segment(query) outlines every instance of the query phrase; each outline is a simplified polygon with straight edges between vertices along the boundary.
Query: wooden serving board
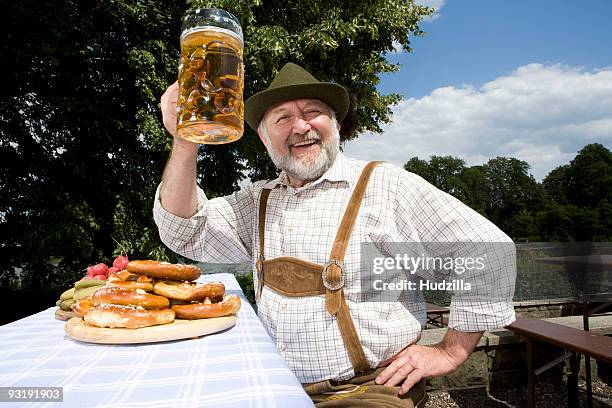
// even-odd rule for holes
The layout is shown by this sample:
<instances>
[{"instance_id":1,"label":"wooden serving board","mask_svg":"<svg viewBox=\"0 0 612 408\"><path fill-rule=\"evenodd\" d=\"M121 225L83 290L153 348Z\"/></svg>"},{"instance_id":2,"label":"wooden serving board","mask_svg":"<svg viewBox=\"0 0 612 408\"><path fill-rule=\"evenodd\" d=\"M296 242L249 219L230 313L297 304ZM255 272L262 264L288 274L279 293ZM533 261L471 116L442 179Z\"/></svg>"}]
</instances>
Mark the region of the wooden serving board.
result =
<instances>
[{"instance_id":1,"label":"wooden serving board","mask_svg":"<svg viewBox=\"0 0 612 408\"><path fill-rule=\"evenodd\" d=\"M118 328L100 328L87 325L82 318L75 317L70 319L65 326L66 333L73 339L85 342L104 344L122 344L151 343L190 338L194 338L224 330L233 326L236 321L236 315L223 317L192 320L186 320L176 319L173 323L136 329Z\"/></svg>"},{"instance_id":2,"label":"wooden serving board","mask_svg":"<svg viewBox=\"0 0 612 408\"><path fill-rule=\"evenodd\" d=\"M58 308L55 313L55 318L59 320L63 320L65 321L70 319L76 316L72 311L65 311L60 308Z\"/></svg>"}]
</instances>

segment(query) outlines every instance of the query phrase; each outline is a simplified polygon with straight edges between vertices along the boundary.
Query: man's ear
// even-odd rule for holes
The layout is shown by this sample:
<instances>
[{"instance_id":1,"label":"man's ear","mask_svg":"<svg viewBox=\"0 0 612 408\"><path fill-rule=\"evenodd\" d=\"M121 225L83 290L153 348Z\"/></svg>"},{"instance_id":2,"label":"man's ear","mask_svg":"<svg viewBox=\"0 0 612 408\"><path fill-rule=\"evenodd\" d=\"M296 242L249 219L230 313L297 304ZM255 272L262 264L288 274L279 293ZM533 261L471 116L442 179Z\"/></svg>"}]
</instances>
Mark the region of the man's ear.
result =
<instances>
[{"instance_id":1,"label":"man's ear","mask_svg":"<svg viewBox=\"0 0 612 408\"><path fill-rule=\"evenodd\" d=\"M265 138L261 129L261 127L260 125L257 129L257 133L260 139L264 145L265 146L266 146L266 142Z\"/></svg>"}]
</instances>

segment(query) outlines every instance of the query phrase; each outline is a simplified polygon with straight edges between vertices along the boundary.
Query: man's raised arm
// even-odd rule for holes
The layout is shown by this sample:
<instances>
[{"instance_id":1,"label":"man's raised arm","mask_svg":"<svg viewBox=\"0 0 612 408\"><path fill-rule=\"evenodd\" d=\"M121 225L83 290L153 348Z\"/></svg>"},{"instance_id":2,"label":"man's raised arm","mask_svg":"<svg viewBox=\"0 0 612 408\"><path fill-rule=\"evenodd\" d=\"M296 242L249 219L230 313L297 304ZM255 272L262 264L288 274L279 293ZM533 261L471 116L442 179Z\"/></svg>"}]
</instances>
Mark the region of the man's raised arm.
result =
<instances>
[{"instance_id":1,"label":"man's raised arm","mask_svg":"<svg viewBox=\"0 0 612 408\"><path fill-rule=\"evenodd\" d=\"M164 171L160 191L160 197L162 205L168 212L183 218L189 218L197 212L197 197L196 168L198 148L197 144L177 138L176 125L176 109L178 93L178 86L176 82L168 88L161 98L161 106L164 125L173 137L173 147Z\"/></svg>"}]
</instances>

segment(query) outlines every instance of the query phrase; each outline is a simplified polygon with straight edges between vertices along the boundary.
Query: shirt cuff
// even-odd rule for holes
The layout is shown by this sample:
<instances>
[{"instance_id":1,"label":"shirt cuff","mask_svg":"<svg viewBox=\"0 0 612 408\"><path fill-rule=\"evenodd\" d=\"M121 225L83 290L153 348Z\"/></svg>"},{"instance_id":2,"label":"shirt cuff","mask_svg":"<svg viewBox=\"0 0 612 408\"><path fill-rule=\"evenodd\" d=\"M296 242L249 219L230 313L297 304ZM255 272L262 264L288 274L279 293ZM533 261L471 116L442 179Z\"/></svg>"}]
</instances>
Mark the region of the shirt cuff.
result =
<instances>
[{"instance_id":1,"label":"shirt cuff","mask_svg":"<svg viewBox=\"0 0 612 408\"><path fill-rule=\"evenodd\" d=\"M456 300L451 300L449 323L447 327L464 332L469 332L488 331L502 328L510 324L516 320L513 302L509 301L492 302L463 299Z\"/></svg>"},{"instance_id":2,"label":"shirt cuff","mask_svg":"<svg viewBox=\"0 0 612 408\"><path fill-rule=\"evenodd\" d=\"M189 218L184 218L176 215L166 210L162 205L160 197L160 192L161 184L160 182L155 194L153 212L154 220L158 227L161 239L167 246L174 250L175 247L191 237L198 227L201 222L201 218L206 217L207 213L207 199L202 189L197 186L197 206L198 212Z\"/></svg>"}]
</instances>

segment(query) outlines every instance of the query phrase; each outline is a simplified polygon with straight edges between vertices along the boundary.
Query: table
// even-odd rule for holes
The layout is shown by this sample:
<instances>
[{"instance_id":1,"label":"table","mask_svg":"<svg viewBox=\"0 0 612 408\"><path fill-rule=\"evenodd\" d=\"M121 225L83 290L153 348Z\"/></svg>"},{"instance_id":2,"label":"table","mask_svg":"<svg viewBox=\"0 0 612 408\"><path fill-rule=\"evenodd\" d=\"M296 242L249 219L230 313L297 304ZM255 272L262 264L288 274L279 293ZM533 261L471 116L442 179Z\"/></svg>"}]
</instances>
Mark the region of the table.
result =
<instances>
[{"instance_id":1,"label":"table","mask_svg":"<svg viewBox=\"0 0 612 408\"><path fill-rule=\"evenodd\" d=\"M563 266L566 271L583 274L583 279L580 296L578 302L582 310L583 318L583 329L589 331L589 316L599 311L603 310L612 304L612 282L608 281L612 267L612 255L606 254L588 254L586 255L579 255L548 257L536 258L536 262L544 264ZM590 360L585 354L585 365L587 396L587 406L592 407L592 394ZM588 282L589 274L601 273L605 280ZM598 301L603 303L598 306L591 309L590 303ZM591 285L594 289L590 289Z\"/></svg>"},{"instance_id":2,"label":"table","mask_svg":"<svg viewBox=\"0 0 612 408\"><path fill-rule=\"evenodd\" d=\"M78 342L64 335L64 322L54 318L55 307L0 327L0 387L28 386L63 387L63 404L33 402L28 404L0 403L0 406L99 407L233 407L312 407L313 404L294 375L290 370L242 292L233 274L222 273L202 276L199 281L222 281L228 293L235 293L242 297L242 306L235 326L222 332L194 339L139 345L101 345Z\"/></svg>"},{"instance_id":3,"label":"table","mask_svg":"<svg viewBox=\"0 0 612 408\"><path fill-rule=\"evenodd\" d=\"M528 407L533 408L535 404L535 395L534 378L569 357L570 361L570 370L567 383L568 391L568 407L578 407L578 388L579 354L585 355L586 362L592 357L603 361L612 363L612 338L569 327L543 320L530 318L522 318L515 321L506 328L525 337L527 341L528 393ZM534 352L532 344L536 341L541 342L563 348L567 351L561 356L535 370L533 359ZM587 385L587 403L592 407L592 390Z\"/></svg>"},{"instance_id":4,"label":"table","mask_svg":"<svg viewBox=\"0 0 612 408\"><path fill-rule=\"evenodd\" d=\"M426 303L427 312L427 324L436 327L441 328L447 326L447 320L444 316L450 313L450 309L434 304L430 303Z\"/></svg>"}]
</instances>

